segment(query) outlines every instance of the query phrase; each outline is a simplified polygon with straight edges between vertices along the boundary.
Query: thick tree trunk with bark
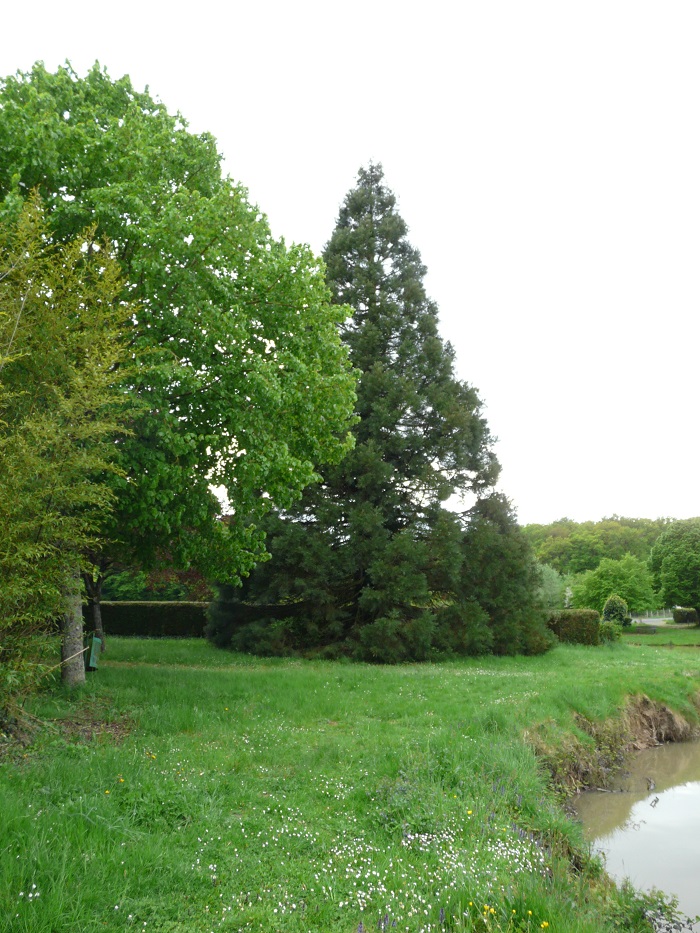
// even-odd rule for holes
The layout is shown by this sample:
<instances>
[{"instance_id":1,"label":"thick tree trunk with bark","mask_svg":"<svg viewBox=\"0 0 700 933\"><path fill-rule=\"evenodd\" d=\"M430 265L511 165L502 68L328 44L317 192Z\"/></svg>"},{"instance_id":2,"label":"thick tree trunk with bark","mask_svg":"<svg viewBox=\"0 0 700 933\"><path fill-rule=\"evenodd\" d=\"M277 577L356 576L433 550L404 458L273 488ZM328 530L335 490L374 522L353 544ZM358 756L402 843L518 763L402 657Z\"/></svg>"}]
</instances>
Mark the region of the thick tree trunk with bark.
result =
<instances>
[{"instance_id":1,"label":"thick tree trunk with bark","mask_svg":"<svg viewBox=\"0 0 700 933\"><path fill-rule=\"evenodd\" d=\"M77 686L85 682L85 669L83 649L83 624L80 574L77 570L69 579L66 590L61 658L62 662L62 682L69 687Z\"/></svg>"}]
</instances>

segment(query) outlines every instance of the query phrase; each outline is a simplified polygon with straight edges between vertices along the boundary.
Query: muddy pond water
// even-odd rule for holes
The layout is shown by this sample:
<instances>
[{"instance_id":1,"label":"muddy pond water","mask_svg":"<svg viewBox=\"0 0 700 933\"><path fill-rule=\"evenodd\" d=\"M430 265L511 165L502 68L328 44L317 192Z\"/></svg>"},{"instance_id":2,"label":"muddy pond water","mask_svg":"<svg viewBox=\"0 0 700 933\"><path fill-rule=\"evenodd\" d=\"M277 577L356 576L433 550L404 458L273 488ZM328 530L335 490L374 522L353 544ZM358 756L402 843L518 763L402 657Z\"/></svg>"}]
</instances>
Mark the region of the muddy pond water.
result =
<instances>
[{"instance_id":1,"label":"muddy pond water","mask_svg":"<svg viewBox=\"0 0 700 933\"><path fill-rule=\"evenodd\" d=\"M585 837L596 850L604 854L608 873L618 881L628 877L635 887L644 890L654 888L677 895L680 909L691 918L700 914L700 741L669 744L637 753L629 762L614 787L614 792L588 791L577 799L576 808L583 823ZM700 923L693 928L700 932Z\"/></svg>"}]
</instances>

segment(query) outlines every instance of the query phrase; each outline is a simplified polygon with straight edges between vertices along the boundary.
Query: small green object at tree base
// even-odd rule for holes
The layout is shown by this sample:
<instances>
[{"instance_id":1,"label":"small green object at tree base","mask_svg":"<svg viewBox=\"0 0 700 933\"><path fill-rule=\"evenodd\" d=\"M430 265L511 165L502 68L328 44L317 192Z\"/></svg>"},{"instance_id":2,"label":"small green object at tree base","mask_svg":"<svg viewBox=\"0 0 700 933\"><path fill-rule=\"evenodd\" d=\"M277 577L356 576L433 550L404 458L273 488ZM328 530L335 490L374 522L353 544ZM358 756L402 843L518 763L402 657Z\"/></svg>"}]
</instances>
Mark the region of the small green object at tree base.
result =
<instances>
[{"instance_id":1,"label":"small green object at tree base","mask_svg":"<svg viewBox=\"0 0 700 933\"><path fill-rule=\"evenodd\" d=\"M101 639L93 634L89 639L88 644L88 649L87 653L88 657L86 668L87 671L91 672L97 670L99 657L101 646Z\"/></svg>"}]
</instances>

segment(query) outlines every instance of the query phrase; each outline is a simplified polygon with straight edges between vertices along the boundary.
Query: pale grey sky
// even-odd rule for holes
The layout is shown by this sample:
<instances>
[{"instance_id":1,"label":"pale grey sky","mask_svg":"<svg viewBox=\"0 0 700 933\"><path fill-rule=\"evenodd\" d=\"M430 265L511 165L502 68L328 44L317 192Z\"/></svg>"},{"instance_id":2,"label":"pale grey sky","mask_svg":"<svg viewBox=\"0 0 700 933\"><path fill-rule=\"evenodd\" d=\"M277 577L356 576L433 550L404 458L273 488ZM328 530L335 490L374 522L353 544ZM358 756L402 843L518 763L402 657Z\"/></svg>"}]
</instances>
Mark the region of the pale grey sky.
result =
<instances>
[{"instance_id":1,"label":"pale grey sky","mask_svg":"<svg viewBox=\"0 0 700 933\"><path fill-rule=\"evenodd\" d=\"M68 58L81 74L98 58L114 79L125 73L187 118L192 128L216 135L230 174L246 185L277 235L321 249L332 232L338 209L361 164L380 160L428 270L427 289L440 307L441 331L457 350L458 374L479 388L503 467L501 487L513 499L522 522L597 518L611 514L685 517L699 514L696 350L698 339L700 215L700 6L695 2L524 0L417 4L379 0L337 4L313 0L178 4L128 0L109 6L75 0L35 3L3 11L0 75L28 69L39 58L51 69Z\"/></svg>"}]
</instances>

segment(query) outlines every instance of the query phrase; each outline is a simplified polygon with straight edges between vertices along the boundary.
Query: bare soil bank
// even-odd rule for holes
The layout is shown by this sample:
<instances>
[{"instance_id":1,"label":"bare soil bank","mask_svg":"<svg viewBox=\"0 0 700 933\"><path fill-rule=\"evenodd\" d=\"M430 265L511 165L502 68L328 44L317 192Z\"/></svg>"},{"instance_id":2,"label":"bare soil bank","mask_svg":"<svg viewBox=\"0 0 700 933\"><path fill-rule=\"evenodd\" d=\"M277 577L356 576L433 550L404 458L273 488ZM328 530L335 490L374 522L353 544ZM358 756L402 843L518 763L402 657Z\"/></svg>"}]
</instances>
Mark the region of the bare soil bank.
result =
<instances>
[{"instance_id":1,"label":"bare soil bank","mask_svg":"<svg viewBox=\"0 0 700 933\"><path fill-rule=\"evenodd\" d=\"M691 723L684 717L663 704L653 701L645 695L630 698L620 716L603 722L593 722L580 715L575 716L579 733L554 739L548 738L546 725L527 731L525 737L549 771L554 785L568 797L586 788L596 787L605 788L623 763L626 755L633 751L652 747L668 742L688 741L700 737L700 726ZM700 707L700 694L695 703Z\"/></svg>"}]
</instances>

